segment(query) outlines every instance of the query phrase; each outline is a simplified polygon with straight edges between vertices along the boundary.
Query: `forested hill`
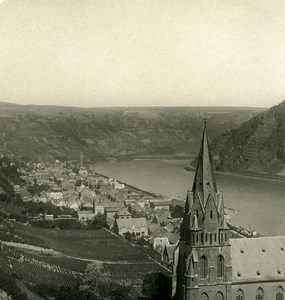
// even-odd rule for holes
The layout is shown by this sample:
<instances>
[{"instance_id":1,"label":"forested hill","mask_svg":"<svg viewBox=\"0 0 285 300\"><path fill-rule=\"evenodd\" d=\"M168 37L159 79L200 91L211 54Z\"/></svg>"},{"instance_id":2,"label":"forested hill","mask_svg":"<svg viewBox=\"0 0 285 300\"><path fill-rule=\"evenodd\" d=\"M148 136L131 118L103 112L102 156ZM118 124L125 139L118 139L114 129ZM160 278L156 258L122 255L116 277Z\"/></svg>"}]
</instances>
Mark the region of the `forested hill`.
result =
<instances>
[{"instance_id":1,"label":"forested hill","mask_svg":"<svg viewBox=\"0 0 285 300\"><path fill-rule=\"evenodd\" d=\"M0 154L7 156L15 156L25 161L53 161L57 159L78 162L80 153L84 154L85 161L96 161L108 158L125 159L154 156L170 157L195 155L199 146L203 124L203 118L207 118L209 123L209 131L212 140L217 139L222 134L226 134L261 111L263 109L245 108L179 107L163 108L159 107L149 108L83 108L50 106L20 105L0 103Z\"/></svg>"},{"instance_id":2,"label":"forested hill","mask_svg":"<svg viewBox=\"0 0 285 300\"><path fill-rule=\"evenodd\" d=\"M285 175L285 100L278 105L271 108L270 109L255 116L251 119L243 124L237 129L232 131L228 139L222 149L220 149L220 159L221 159L219 168L223 170L228 170L242 172L251 172L263 174Z\"/></svg>"}]
</instances>

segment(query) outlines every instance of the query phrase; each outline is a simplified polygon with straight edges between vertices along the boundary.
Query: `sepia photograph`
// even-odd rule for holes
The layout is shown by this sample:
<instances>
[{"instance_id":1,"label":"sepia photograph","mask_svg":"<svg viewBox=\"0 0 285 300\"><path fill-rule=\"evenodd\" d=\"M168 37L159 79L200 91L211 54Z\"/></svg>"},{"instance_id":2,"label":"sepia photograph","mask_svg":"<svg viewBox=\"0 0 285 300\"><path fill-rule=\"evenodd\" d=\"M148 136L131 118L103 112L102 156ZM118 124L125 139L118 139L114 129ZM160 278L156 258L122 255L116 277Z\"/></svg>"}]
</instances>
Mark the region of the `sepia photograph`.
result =
<instances>
[{"instance_id":1,"label":"sepia photograph","mask_svg":"<svg viewBox=\"0 0 285 300\"><path fill-rule=\"evenodd\" d=\"M285 0L0 0L0 300L285 300Z\"/></svg>"}]
</instances>

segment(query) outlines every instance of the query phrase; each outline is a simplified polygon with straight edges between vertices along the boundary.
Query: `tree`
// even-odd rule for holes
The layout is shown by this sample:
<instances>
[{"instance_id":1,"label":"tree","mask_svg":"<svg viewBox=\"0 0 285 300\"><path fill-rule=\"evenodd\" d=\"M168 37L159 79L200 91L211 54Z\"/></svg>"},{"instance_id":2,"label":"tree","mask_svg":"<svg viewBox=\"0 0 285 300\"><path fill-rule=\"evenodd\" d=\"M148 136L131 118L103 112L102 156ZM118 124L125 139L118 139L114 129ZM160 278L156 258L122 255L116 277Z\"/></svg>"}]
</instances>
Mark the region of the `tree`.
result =
<instances>
[{"instance_id":1,"label":"tree","mask_svg":"<svg viewBox=\"0 0 285 300\"><path fill-rule=\"evenodd\" d=\"M122 286L124 287L120 286L112 291L111 290L110 296L112 300L132 300L132 299L129 294L130 294L130 287Z\"/></svg>"},{"instance_id":2,"label":"tree","mask_svg":"<svg viewBox=\"0 0 285 300\"><path fill-rule=\"evenodd\" d=\"M99 229L103 227L106 227L106 216L104 214L98 213L94 218L93 223L94 227Z\"/></svg>"},{"instance_id":3,"label":"tree","mask_svg":"<svg viewBox=\"0 0 285 300\"><path fill-rule=\"evenodd\" d=\"M143 299L150 300L154 300L161 299L166 300L171 299L171 278L165 274L161 272L156 272L158 273L150 273L145 276L143 280L142 289L143 287L142 291Z\"/></svg>"},{"instance_id":4,"label":"tree","mask_svg":"<svg viewBox=\"0 0 285 300\"><path fill-rule=\"evenodd\" d=\"M132 235L129 231L125 233L125 239L129 241L132 239Z\"/></svg>"},{"instance_id":5,"label":"tree","mask_svg":"<svg viewBox=\"0 0 285 300\"><path fill-rule=\"evenodd\" d=\"M131 300L129 295L131 282L123 278L121 279L114 279L108 271L104 270L104 263L94 263L88 265L85 273L83 277L82 284L80 288L83 291L91 291L98 299L119 300Z\"/></svg>"},{"instance_id":6,"label":"tree","mask_svg":"<svg viewBox=\"0 0 285 300\"><path fill-rule=\"evenodd\" d=\"M99 299L90 291L86 290L81 290L75 287L76 288L65 287L61 287L63 288L60 288L56 295L55 300L95 300Z\"/></svg>"},{"instance_id":7,"label":"tree","mask_svg":"<svg viewBox=\"0 0 285 300\"><path fill-rule=\"evenodd\" d=\"M15 278L13 278L13 276L2 273L0 273L0 290L2 290L6 292L9 296L12 296L12 299L23 300L27 300L27 296L26 293L23 293L20 288L19 288L15 282Z\"/></svg>"},{"instance_id":8,"label":"tree","mask_svg":"<svg viewBox=\"0 0 285 300\"><path fill-rule=\"evenodd\" d=\"M95 295L99 297L99 296L103 297L107 296L113 283L112 280L111 275L110 273L103 270L103 264L99 263L95 263L89 265L84 275L82 288L85 290L92 290L92 291Z\"/></svg>"}]
</instances>

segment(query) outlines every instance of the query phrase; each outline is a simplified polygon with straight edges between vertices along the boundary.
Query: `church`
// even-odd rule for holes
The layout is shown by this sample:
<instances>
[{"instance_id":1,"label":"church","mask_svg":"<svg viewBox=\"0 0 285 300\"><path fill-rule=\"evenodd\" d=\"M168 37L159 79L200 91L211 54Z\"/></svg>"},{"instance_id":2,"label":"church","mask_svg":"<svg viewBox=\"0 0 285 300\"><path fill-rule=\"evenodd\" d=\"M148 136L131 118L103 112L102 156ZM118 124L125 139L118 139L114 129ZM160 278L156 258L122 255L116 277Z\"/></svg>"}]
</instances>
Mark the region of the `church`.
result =
<instances>
[{"instance_id":1,"label":"church","mask_svg":"<svg viewBox=\"0 0 285 300\"><path fill-rule=\"evenodd\" d=\"M174 252L174 258L172 280L172 300L246 300L250 299L263 300L284 300L285 278L285 236L240 238L231 238L231 232L227 225L224 209L224 201L222 193L218 190L214 175L207 133L206 122L198 157L192 190L187 193L183 220L180 230L180 241Z\"/></svg>"}]
</instances>

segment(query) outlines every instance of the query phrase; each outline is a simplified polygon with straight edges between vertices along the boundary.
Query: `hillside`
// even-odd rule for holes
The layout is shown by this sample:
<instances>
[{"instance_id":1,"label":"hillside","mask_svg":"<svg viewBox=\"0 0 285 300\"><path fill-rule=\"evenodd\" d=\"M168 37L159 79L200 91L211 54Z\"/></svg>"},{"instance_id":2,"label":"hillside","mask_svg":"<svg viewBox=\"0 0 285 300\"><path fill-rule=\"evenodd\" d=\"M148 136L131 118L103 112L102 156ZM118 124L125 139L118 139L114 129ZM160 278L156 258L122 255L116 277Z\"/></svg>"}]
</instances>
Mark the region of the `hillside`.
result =
<instances>
[{"instance_id":1,"label":"hillside","mask_svg":"<svg viewBox=\"0 0 285 300\"><path fill-rule=\"evenodd\" d=\"M236 130L232 130L225 144L219 149L220 153L220 163L218 169L241 172L250 172L262 174L285 175L285 100L278 105L271 108L270 109L255 116L243 124ZM217 145L214 145L217 152Z\"/></svg>"},{"instance_id":2,"label":"hillside","mask_svg":"<svg viewBox=\"0 0 285 300\"><path fill-rule=\"evenodd\" d=\"M214 139L222 134L226 134L261 111L263 109L245 108L182 107L126 108L87 108L23 105L0 103L0 154L15 156L25 161L52 161L59 159L75 162L79 161L80 152L84 153L84 159L92 162L108 158L125 159L150 156L177 157L194 155L198 149L202 123L202 119L206 117L211 125L209 129L211 135Z\"/></svg>"}]
</instances>

